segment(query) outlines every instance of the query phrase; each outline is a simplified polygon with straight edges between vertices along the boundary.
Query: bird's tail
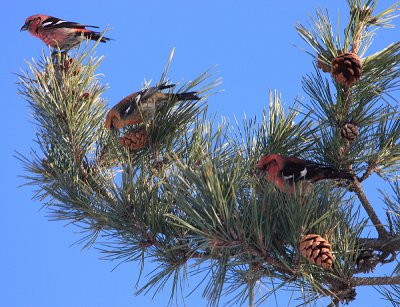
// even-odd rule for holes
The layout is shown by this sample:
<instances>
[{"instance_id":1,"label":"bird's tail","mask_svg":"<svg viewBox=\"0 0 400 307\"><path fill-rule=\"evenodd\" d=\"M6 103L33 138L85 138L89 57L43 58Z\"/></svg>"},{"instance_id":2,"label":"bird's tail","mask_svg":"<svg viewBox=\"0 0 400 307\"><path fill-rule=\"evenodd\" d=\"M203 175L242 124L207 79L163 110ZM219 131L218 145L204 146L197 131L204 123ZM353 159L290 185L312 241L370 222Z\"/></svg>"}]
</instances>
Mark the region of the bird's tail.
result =
<instances>
[{"instance_id":1,"label":"bird's tail","mask_svg":"<svg viewBox=\"0 0 400 307\"><path fill-rule=\"evenodd\" d=\"M200 100L200 97L197 96L198 93L194 91L190 92L178 93L170 93L170 94L176 101L195 100ZM156 89L161 90L171 88L176 86L176 84L167 84L167 82L165 82L163 83L158 85Z\"/></svg>"},{"instance_id":2,"label":"bird's tail","mask_svg":"<svg viewBox=\"0 0 400 307\"><path fill-rule=\"evenodd\" d=\"M91 40L93 40L97 41L101 38L100 42L102 42L104 43L111 40L110 38L101 35L103 34L99 32L96 32L88 30L87 32L83 32L83 35L87 38Z\"/></svg>"},{"instance_id":3,"label":"bird's tail","mask_svg":"<svg viewBox=\"0 0 400 307\"><path fill-rule=\"evenodd\" d=\"M200 97L197 96L197 92L194 91L192 92L178 93L174 94L174 97L176 97L177 101L194 100L200 100Z\"/></svg>"},{"instance_id":4,"label":"bird's tail","mask_svg":"<svg viewBox=\"0 0 400 307\"><path fill-rule=\"evenodd\" d=\"M354 181L354 175L347 171L341 170L331 167L323 167L321 168L320 169L320 173L321 179L345 179L349 180Z\"/></svg>"}]
</instances>

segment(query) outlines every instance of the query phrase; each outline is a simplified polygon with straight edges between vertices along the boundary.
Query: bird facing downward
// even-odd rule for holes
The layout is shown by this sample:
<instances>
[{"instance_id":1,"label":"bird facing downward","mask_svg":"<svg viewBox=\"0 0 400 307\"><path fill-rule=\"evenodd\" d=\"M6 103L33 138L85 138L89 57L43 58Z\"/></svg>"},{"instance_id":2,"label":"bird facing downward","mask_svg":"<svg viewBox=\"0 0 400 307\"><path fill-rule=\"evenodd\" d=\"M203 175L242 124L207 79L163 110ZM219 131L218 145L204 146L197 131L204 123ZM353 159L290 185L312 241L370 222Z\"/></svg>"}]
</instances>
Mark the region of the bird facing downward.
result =
<instances>
[{"instance_id":1,"label":"bird facing downward","mask_svg":"<svg viewBox=\"0 0 400 307\"><path fill-rule=\"evenodd\" d=\"M85 25L79 23L66 21L50 16L39 14L30 16L26 19L25 24L21 27L20 31L27 30L32 35L42 40L47 45L53 48L60 48L60 50L68 50L78 46L85 38L92 40L98 40L101 38L100 42L108 42L110 39L106 37L101 37L101 33L86 29L86 27L99 28L96 26Z\"/></svg>"},{"instance_id":2,"label":"bird facing downward","mask_svg":"<svg viewBox=\"0 0 400 307\"><path fill-rule=\"evenodd\" d=\"M143 123L143 118L152 119L160 108L169 100L177 101L194 100L200 100L196 92L176 93L165 93L161 91L170 88L176 86L172 84L168 85L166 83L130 94L123 99L109 111L106 117L105 127L111 130L116 129L120 129L125 126Z\"/></svg>"},{"instance_id":3,"label":"bird facing downward","mask_svg":"<svg viewBox=\"0 0 400 307\"><path fill-rule=\"evenodd\" d=\"M313 184L318 181L326 179L345 179L353 181L354 177L352 174L346 171L341 171L329 166L325 166L295 157L288 157L276 154L271 154L261 158L257 165L257 168L262 171L265 179L278 187L281 191L290 193L294 192L294 187L296 183L302 182L302 192L306 195L310 193Z\"/></svg>"}]
</instances>

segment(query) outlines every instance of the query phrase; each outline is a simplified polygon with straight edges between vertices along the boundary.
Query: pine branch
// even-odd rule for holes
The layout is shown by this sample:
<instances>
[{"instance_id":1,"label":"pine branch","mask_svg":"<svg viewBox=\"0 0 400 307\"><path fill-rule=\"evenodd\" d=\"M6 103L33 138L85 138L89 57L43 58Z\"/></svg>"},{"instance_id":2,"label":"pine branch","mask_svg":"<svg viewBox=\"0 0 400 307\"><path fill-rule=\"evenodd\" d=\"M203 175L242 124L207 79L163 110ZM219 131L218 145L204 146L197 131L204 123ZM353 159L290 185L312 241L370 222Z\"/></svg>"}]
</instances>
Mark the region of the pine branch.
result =
<instances>
[{"instance_id":1,"label":"pine branch","mask_svg":"<svg viewBox=\"0 0 400 307\"><path fill-rule=\"evenodd\" d=\"M392 277L365 277L351 278L350 282L352 286L371 286L392 285L396 285L400 284L400 276L396 276Z\"/></svg>"},{"instance_id":2,"label":"pine branch","mask_svg":"<svg viewBox=\"0 0 400 307\"><path fill-rule=\"evenodd\" d=\"M359 244L364 248L367 248L389 252L400 251L400 237L396 237L392 238L389 237L386 239L363 238L358 239Z\"/></svg>"},{"instance_id":3,"label":"pine branch","mask_svg":"<svg viewBox=\"0 0 400 307\"><path fill-rule=\"evenodd\" d=\"M368 177L372 175L372 173L379 171L376 165L376 161L369 161L368 164L367 168L363 174L362 175L362 176L357 179L360 183L367 179Z\"/></svg>"},{"instance_id":4,"label":"pine branch","mask_svg":"<svg viewBox=\"0 0 400 307\"><path fill-rule=\"evenodd\" d=\"M383 224L378 217L364 192L363 188L358 180L356 180L353 185L354 191L358 197L359 200L363 206L368 215L375 227L378 233L380 239L388 240L389 235L387 231L384 227Z\"/></svg>"}]
</instances>

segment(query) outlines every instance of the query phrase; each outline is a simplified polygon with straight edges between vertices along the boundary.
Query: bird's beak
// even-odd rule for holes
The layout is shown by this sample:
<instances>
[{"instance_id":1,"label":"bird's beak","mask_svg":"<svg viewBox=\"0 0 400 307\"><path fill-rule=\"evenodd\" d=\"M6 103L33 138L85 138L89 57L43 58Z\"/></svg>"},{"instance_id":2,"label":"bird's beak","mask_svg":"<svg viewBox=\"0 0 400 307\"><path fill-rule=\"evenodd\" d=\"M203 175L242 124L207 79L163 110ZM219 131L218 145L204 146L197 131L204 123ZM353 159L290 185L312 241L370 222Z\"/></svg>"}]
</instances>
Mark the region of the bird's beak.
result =
<instances>
[{"instance_id":1,"label":"bird's beak","mask_svg":"<svg viewBox=\"0 0 400 307\"><path fill-rule=\"evenodd\" d=\"M21 28L20 30L21 31L19 32L24 31L28 30L28 24L24 24Z\"/></svg>"}]
</instances>

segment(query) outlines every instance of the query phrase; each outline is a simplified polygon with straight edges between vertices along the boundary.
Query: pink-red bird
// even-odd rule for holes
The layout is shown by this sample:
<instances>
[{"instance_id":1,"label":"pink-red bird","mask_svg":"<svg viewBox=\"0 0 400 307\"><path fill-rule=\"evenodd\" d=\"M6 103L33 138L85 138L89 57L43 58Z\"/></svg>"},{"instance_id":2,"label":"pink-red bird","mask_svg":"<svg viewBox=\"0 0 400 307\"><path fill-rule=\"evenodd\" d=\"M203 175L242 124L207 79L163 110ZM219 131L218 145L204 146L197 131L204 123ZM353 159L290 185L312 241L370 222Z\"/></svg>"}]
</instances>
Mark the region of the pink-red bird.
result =
<instances>
[{"instance_id":1,"label":"pink-red bird","mask_svg":"<svg viewBox=\"0 0 400 307\"><path fill-rule=\"evenodd\" d=\"M86 27L99 28L96 26L92 26L63 20L50 16L39 14L30 16L26 19L25 24L21 27L20 31L27 30L32 35L42 40L47 45L53 48L60 48L60 50L68 50L77 46L86 38L97 41L101 38L100 42L108 42L110 39L106 37L101 37L101 33L86 29Z\"/></svg>"},{"instance_id":2,"label":"pink-red bird","mask_svg":"<svg viewBox=\"0 0 400 307\"><path fill-rule=\"evenodd\" d=\"M289 157L276 154L265 155L258 163L257 168L261 171L264 178L278 187L281 191L286 192L293 193L295 185L302 182L302 195L308 195L311 191L312 187L315 182L326 179L345 179L353 181L354 177L352 174L346 171L341 171L329 166L325 166L306 160L295 157Z\"/></svg>"}]
</instances>

